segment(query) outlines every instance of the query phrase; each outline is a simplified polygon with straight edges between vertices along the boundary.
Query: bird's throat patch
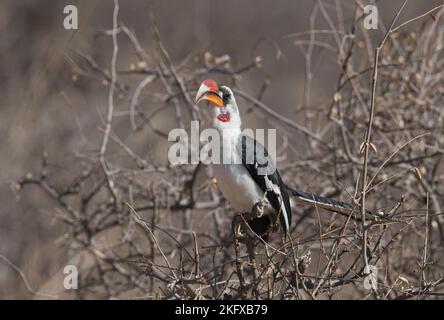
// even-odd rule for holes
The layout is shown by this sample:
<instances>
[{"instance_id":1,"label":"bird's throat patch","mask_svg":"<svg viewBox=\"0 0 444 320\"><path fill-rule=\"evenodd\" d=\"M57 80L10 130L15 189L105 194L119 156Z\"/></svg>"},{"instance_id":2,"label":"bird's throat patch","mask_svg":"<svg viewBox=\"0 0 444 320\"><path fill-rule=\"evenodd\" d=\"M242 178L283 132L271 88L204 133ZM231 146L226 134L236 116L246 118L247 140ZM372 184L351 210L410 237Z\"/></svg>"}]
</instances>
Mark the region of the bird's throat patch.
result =
<instances>
[{"instance_id":1,"label":"bird's throat patch","mask_svg":"<svg viewBox=\"0 0 444 320\"><path fill-rule=\"evenodd\" d=\"M225 113L223 114L219 114L217 117L217 119L223 122L228 122L230 119L230 115L229 113Z\"/></svg>"}]
</instances>

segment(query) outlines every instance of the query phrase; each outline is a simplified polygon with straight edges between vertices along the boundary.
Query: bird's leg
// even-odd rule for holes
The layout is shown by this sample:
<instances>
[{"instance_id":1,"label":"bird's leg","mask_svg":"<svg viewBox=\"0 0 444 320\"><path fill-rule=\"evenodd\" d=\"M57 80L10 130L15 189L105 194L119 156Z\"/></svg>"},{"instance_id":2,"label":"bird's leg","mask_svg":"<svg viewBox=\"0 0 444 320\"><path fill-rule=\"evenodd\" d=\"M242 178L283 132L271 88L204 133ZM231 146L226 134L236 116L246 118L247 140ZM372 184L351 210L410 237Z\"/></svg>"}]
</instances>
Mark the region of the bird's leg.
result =
<instances>
[{"instance_id":1,"label":"bird's leg","mask_svg":"<svg viewBox=\"0 0 444 320\"><path fill-rule=\"evenodd\" d=\"M242 259L240 255L240 239L242 238L241 233L242 217L239 215L235 215L235 216L232 221L232 226L234 241L234 247L236 259L236 269L240 285L240 291L241 299L245 299L245 284L242 271Z\"/></svg>"}]
</instances>

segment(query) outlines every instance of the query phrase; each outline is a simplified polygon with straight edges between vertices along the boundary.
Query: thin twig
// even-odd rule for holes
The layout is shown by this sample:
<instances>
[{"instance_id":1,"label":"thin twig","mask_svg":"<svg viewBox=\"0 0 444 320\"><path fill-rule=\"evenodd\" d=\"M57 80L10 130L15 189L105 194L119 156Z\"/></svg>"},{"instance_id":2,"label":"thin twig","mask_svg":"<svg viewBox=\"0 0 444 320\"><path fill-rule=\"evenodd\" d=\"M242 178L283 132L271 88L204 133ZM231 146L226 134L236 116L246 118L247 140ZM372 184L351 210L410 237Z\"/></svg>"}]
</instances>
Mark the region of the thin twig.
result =
<instances>
[{"instance_id":1,"label":"thin twig","mask_svg":"<svg viewBox=\"0 0 444 320\"><path fill-rule=\"evenodd\" d=\"M388 30L380 43L375 50L372 82L371 99L369 120L364 143L364 160L362 172L362 181L361 204L362 225L363 233L363 244L362 251L366 270L370 270L368 261L367 250L367 239L366 216L366 209L367 179L369 151L375 108L376 90L378 75L379 54L386 41L389 36L394 25L401 12L409 0L405 0L394 17ZM378 298L378 295L375 289L374 292ZM376 286L371 285L372 289Z\"/></svg>"}]
</instances>

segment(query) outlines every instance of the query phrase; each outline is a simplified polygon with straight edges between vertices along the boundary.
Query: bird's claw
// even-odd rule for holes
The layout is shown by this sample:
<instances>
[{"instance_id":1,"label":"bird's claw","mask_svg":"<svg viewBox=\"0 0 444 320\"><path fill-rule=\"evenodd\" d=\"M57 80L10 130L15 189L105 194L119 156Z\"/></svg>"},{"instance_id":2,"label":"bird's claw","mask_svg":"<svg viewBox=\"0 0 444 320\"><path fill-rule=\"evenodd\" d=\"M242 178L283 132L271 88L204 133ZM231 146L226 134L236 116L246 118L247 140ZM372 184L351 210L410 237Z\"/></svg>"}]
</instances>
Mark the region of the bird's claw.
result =
<instances>
[{"instance_id":1,"label":"bird's claw","mask_svg":"<svg viewBox=\"0 0 444 320\"><path fill-rule=\"evenodd\" d=\"M236 241L244 243L250 240L256 238L251 234L251 230L250 232L246 222L245 218L252 219L252 217L245 217L245 215L239 215L241 214L234 216L233 220L232 221L232 231L233 229L234 238Z\"/></svg>"},{"instance_id":2,"label":"bird's claw","mask_svg":"<svg viewBox=\"0 0 444 320\"><path fill-rule=\"evenodd\" d=\"M236 239L240 240L241 239L244 237L244 233L242 231L242 217L239 215L235 215L232 221L232 228Z\"/></svg>"},{"instance_id":3,"label":"bird's claw","mask_svg":"<svg viewBox=\"0 0 444 320\"><path fill-rule=\"evenodd\" d=\"M252 213L254 214L256 218L260 218L263 215L266 203L262 200L260 200L254 205L252 209Z\"/></svg>"}]
</instances>

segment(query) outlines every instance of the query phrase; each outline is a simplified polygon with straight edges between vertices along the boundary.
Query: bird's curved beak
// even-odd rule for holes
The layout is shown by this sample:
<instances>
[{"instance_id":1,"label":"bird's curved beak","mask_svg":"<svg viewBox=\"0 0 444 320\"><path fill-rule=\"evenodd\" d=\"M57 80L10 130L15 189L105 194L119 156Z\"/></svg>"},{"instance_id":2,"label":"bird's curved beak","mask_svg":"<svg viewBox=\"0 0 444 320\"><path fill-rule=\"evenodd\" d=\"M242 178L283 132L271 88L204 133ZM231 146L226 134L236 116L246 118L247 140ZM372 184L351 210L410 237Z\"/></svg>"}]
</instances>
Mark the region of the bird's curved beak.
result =
<instances>
[{"instance_id":1,"label":"bird's curved beak","mask_svg":"<svg viewBox=\"0 0 444 320\"><path fill-rule=\"evenodd\" d=\"M224 106L223 100L219 91L219 88L217 84L214 80L207 79L202 82L200 86L196 95L195 102L196 104L203 100L206 100L209 104L212 103L218 107L220 108Z\"/></svg>"}]
</instances>

